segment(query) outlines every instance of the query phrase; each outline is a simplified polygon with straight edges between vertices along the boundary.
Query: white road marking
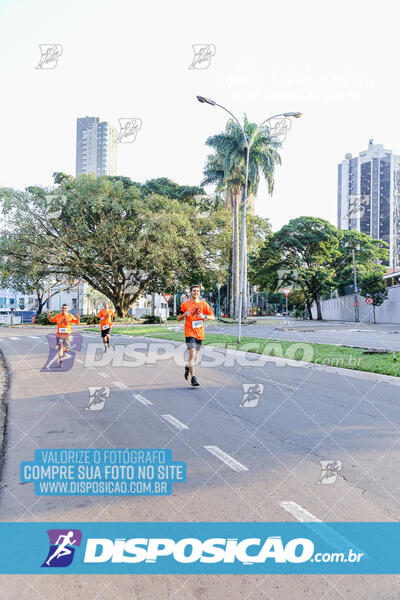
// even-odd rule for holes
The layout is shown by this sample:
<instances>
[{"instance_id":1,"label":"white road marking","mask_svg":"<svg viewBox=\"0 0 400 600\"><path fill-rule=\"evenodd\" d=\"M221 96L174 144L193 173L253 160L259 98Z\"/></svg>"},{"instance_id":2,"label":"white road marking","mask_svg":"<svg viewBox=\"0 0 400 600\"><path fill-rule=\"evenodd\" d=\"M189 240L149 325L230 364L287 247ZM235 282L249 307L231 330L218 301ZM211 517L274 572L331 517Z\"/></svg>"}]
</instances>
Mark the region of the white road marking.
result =
<instances>
[{"instance_id":1,"label":"white road marking","mask_svg":"<svg viewBox=\"0 0 400 600\"><path fill-rule=\"evenodd\" d=\"M9 339L14 340L18 340L21 338L17 337L11 337Z\"/></svg>"},{"instance_id":2,"label":"white road marking","mask_svg":"<svg viewBox=\"0 0 400 600\"><path fill-rule=\"evenodd\" d=\"M305 509L296 503L292 501L282 501L278 504L298 520L298 521L303 522L323 522Z\"/></svg>"},{"instance_id":3,"label":"white road marking","mask_svg":"<svg viewBox=\"0 0 400 600\"><path fill-rule=\"evenodd\" d=\"M244 471L248 471L249 469L237 461L232 457L228 454L216 446L204 446L209 452L218 458L226 464L236 472Z\"/></svg>"},{"instance_id":4,"label":"white road marking","mask_svg":"<svg viewBox=\"0 0 400 600\"><path fill-rule=\"evenodd\" d=\"M103 377L104 378L108 378L111 376L106 373L100 372L99 371L99 375Z\"/></svg>"},{"instance_id":5,"label":"white road marking","mask_svg":"<svg viewBox=\"0 0 400 600\"><path fill-rule=\"evenodd\" d=\"M153 403L145 398L139 394L133 394L134 398L140 402L145 405L152 405Z\"/></svg>"},{"instance_id":6,"label":"white road marking","mask_svg":"<svg viewBox=\"0 0 400 600\"><path fill-rule=\"evenodd\" d=\"M272 379L255 376L252 377L255 379L262 380L274 385L285 387L292 389L297 389L296 386L289 385L287 384L272 380Z\"/></svg>"},{"instance_id":7,"label":"white road marking","mask_svg":"<svg viewBox=\"0 0 400 600\"><path fill-rule=\"evenodd\" d=\"M167 414L161 415L163 418L179 430L185 430L189 429L189 427L171 415Z\"/></svg>"},{"instance_id":8,"label":"white road marking","mask_svg":"<svg viewBox=\"0 0 400 600\"><path fill-rule=\"evenodd\" d=\"M40 337L38 336L28 336L29 338L34 339L40 339Z\"/></svg>"},{"instance_id":9,"label":"white road marking","mask_svg":"<svg viewBox=\"0 0 400 600\"><path fill-rule=\"evenodd\" d=\"M125 388L129 387L124 384L120 382L113 382L113 384L123 389L127 389Z\"/></svg>"},{"instance_id":10,"label":"white road marking","mask_svg":"<svg viewBox=\"0 0 400 600\"><path fill-rule=\"evenodd\" d=\"M305 523L312 522L324 523L319 530L318 528L318 535L327 541L332 546L343 546L343 544L351 547L358 552L361 552L360 548L336 531L302 507L293 501L282 501L278 504L298 520ZM365 552L363 557L368 558L368 556Z\"/></svg>"}]
</instances>

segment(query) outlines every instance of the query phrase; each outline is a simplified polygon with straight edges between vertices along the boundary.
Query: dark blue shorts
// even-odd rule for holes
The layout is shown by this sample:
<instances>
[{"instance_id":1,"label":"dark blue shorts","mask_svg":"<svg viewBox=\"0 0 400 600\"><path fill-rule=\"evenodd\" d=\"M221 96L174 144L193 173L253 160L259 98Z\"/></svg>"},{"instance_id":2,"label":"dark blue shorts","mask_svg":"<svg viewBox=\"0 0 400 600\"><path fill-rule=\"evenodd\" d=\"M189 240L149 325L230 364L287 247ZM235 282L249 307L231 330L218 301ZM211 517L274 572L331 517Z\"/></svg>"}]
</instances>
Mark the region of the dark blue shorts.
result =
<instances>
[{"instance_id":1,"label":"dark blue shorts","mask_svg":"<svg viewBox=\"0 0 400 600\"><path fill-rule=\"evenodd\" d=\"M192 336L188 336L190 337L185 337L186 344L188 349L193 348L194 348L198 351L200 350L202 343L203 340L200 340Z\"/></svg>"}]
</instances>

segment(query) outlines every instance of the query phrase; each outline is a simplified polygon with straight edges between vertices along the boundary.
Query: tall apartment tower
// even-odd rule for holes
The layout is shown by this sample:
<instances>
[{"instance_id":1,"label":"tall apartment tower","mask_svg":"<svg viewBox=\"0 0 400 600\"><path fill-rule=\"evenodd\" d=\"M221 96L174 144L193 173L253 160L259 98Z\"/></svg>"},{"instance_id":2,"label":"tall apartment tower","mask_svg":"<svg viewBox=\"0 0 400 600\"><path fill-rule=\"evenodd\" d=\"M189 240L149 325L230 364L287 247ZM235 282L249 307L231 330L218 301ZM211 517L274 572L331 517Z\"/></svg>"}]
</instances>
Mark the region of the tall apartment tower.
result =
<instances>
[{"instance_id":1,"label":"tall apartment tower","mask_svg":"<svg viewBox=\"0 0 400 600\"><path fill-rule=\"evenodd\" d=\"M389 266L395 268L400 267L400 156L394 155L391 150L387 150L380 144L375 144L370 138L367 150L360 152L358 157L353 158L351 154L346 154L344 159L338 166L338 228L357 230L368 234L377 239L388 242L390 251Z\"/></svg>"},{"instance_id":2,"label":"tall apartment tower","mask_svg":"<svg viewBox=\"0 0 400 600\"><path fill-rule=\"evenodd\" d=\"M102 175L117 175L117 130L107 122L100 122L99 117L86 117L77 119L76 161L76 175L84 173L94 173L99 176Z\"/></svg>"}]
</instances>

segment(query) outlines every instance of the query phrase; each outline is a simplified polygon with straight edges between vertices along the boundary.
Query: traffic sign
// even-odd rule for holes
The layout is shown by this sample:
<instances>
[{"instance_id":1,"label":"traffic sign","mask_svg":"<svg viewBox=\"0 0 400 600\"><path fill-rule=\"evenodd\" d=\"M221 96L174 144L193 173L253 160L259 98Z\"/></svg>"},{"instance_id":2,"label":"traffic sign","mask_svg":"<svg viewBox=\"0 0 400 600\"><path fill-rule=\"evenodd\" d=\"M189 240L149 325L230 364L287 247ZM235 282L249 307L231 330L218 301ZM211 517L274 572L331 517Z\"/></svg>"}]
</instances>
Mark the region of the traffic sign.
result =
<instances>
[{"instance_id":1,"label":"traffic sign","mask_svg":"<svg viewBox=\"0 0 400 600\"><path fill-rule=\"evenodd\" d=\"M357 301L355 301L354 304L355 307L359 307L360 305L361 304Z\"/></svg>"},{"instance_id":2,"label":"traffic sign","mask_svg":"<svg viewBox=\"0 0 400 600\"><path fill-rule=\"evenodd\" d=\"M280 291L284 294L286 298L290 295L289 294L293 291L293 288L291 287L282 287Z\"/></svg>"},{"instance_id":3,"label":"traffic sign","mask_svg":"<svg viewBox=\"0 0 400 600\"><path fill-rule=\"evenodd\" d=\"M163 298L164 298L167 304L168 304L169 301L172 296L172 294L163 294Z\"/></svg>"},{"instance_id":4,"label":"traffic sign","mask_svg":"<svg viewBox=\"0 0 400 600\"><path fill-rule=\"evenodd\" d=\"M366 299L366 303L372 305L373 303L373 299L371 297L367 297Z\"/></svg>"}]
</instances>

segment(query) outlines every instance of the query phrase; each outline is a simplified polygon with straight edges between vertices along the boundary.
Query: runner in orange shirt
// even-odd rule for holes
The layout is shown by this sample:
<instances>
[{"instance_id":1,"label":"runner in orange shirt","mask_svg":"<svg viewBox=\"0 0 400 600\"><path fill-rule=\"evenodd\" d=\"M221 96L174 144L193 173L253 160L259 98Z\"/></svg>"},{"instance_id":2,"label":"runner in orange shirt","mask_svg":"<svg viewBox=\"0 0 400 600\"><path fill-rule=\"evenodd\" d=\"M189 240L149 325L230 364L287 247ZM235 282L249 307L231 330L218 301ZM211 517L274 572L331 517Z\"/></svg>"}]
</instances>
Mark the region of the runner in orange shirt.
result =
<instances>
[{"instance_id":1,"label":"runner in orange shirt","mask_svg":"<svg viewBox=\"0 0 400 600\"><path fill-rule=\"evenodd\" d=\"M59 362L58 367L62 367L64 356L70 348L72 336L71 329L71 323L80 324L80 316L75 317L69 313L67 304L63 304L61 308L61 312L52 317L50 311L46 311L50 321L57 323L57 332L56 336L58 351Z\"/></svg>"},{"instance_id":2,"label":"runner in orange shirt","mask_svg":"<svg viewBox=\"0 0 400 600\"><path fill-rule=\"evenodd\" d=\"M97 316L100 320L101 334L103 340L104 348L105 353L110 346L110 340L112 324L112 320L115 318L115 314L113 310L109 308L109 302L103 302L103 309L99 312Z\"/></svg>"},{"instance_id":3,"label":"runner in orange shirt","mask_svg":"<svg viewBox=\"0 0 400 600\"><path fill-rule=\"evenodd\" d=\"M215 320L211 307L204 301L200 299L200 285L193 285L190 290L191 298L190 300L182 303L177 316L178 321L185 319L185 335L186 343L189 353L189 360L185 368L184 376L186 381L191 374L191 386L196 387L200 385L194 373L194 369L204 336L204 319Z\"/></svg>"}]
</instances>

